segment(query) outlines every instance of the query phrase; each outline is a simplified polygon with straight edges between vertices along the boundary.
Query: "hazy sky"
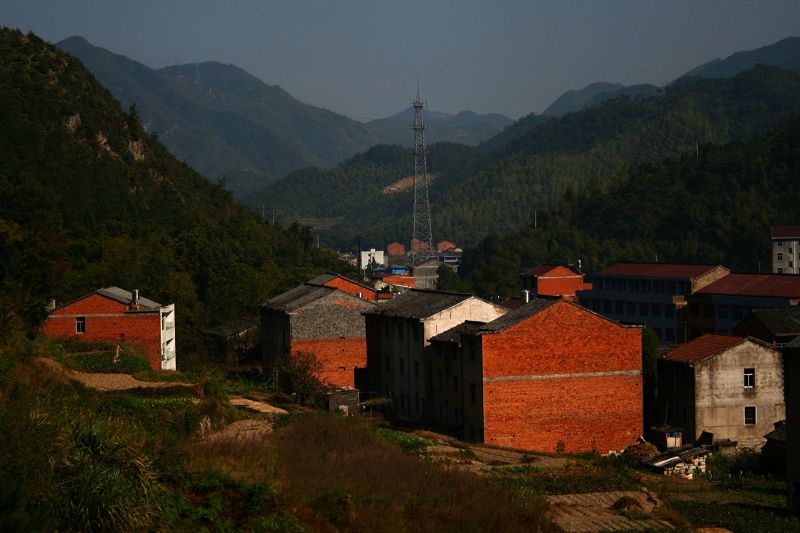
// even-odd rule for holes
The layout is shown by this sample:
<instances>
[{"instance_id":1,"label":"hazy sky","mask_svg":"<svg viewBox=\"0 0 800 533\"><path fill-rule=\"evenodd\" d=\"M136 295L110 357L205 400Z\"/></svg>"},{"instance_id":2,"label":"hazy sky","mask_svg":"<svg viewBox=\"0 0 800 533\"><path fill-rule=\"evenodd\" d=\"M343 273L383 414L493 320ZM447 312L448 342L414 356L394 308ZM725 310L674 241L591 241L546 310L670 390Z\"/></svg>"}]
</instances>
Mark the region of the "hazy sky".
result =
<instances>
[{"instance_id":1,"label":"hazy sky","mask_svg":"<svg viewBox=\"0 0 800 533\"><path fill-rule=\"evenodd\" d=\"M417 73L431 109L448 112L466 110L503 113L513 118L544 109L565 90L580 88L593 81L663 84L703 62L741 50L756 48L800 33L800 1L555 1L549 2L501 0L488 1L316 0L132 0L0 0L0 24L34 32L52 43L77 34L95 44L153 67L209 60L236 64L268 83L280 85L298 99L362 120L384 117L403 109L414 95Z\"/></svg>"}]
</instances>

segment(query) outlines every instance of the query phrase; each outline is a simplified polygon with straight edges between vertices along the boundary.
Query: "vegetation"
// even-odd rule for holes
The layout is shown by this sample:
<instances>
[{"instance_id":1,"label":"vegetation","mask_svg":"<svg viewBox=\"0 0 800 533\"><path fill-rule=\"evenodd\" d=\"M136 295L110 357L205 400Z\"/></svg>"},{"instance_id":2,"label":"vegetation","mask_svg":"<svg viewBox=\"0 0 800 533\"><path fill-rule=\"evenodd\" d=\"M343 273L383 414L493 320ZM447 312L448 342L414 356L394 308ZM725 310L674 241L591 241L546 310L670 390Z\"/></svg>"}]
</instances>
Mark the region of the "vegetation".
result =
<instances>
[{"instance_id":1,"label":"vegetation","mask_svg":"<svg viewBox=\"0 0 800 533\"><path fill-rule=\"evenodd\" d=\"M165 303L176 303L179 318L177 325L183 355L204 350L199 332L216 323L250 311L255 304L325 270L340 270L344 265L331 253L315 248L298 227L287 232L262 221L234 202L222 184L211 184L168 153L156 137L145 135L134 107L126 113L77 61L31 34L6 29L0 30L0 111L4 133L0 138L0 273L0 320L4 324L35 324L44 317L43 304L51 296L61 303L108 285L140 289L143 295Z\"/></svg>"}]
</instances>

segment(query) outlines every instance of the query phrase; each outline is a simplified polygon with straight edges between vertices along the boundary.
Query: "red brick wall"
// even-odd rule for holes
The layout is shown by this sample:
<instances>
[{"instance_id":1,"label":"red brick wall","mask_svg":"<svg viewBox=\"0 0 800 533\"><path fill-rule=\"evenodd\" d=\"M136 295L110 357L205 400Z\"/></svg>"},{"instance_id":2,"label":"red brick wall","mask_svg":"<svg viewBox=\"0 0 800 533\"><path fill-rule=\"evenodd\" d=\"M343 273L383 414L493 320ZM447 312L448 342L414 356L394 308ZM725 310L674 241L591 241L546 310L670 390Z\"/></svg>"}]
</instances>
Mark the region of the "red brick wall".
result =
<instances>
[{"instance_id":1,"label":"red brick wall","mask_svg":"<svg viewBox=\"0 0 800 533\"><path fill-rule=\"evenodd\" d=\"M49 316L66 315L83 315L104 313L124 313L127 309L127 305L98 294L92 294L87 297L53 311Z\"/></svg>"},{"instance_id":2,"label":"red brick wall","mask_svg":"<svg viewBox=\"0 0 800 533\"><path fill-rule=\"evenodd\" d=\"M562 278L539 277L537 280L537 295L546 296L575 296L575 291L584 289L583 277L577 276L576 277Z\"/></svg>"},{"instance_id":3,"label":"red brick wall","mask_svg":"<svg viewBox=\"0 0 800 533\"><path fill-rule=\"evenodd\" d=\"M482 335L483 378L518 376L547 376L546 379L525 379L506 381L484 382L484 434L486 443L553 452L558 442L563 440L566 451L590 451L594 449L602 453L623 448L634 441L642 432L641 329L624 328L573 304L559 301L548 308L500 333ZM609 372L615 371L639 371L638 375L621 375L553 378L552 375Z\"/></svg>"},{"instance_id":4,"label":"red brick wall","mask_svg":"<svg viewBox=\"0 0 800 533\"><path fill-rule=\"evenodd\" d=\"M333 338L331 339L293 340L291 346L292 353L306 352L314 354L323 367L317 376L323 381L339 387L354 387L354 367L366 367L366 338Z\"/></svg>"},{"instance_id":5,"label":"red brick wall","mask_svg":"<svg viewBox=\"0 0 800 533\"><path fill-rule=\"evenodd\" d=\"M325 286L335 288L349 294L356 296L361 292L363 300L373 301L377 299L377 291L366 288L360 285L338 277L324 284Z\"/></svg>"},{"instance_id":6,"label":"red brick wall","mask_svg":"<svg viewBox=\"0 0 800 533\"><path fill-rule=\"evenodd\" d=\"M65 338L75 337L81 340L115 343L123 342L137 346L148 359L153 369L161 369L160 347L161 321L159 312L137 313L123 313L101 303L90 297L51 314L44 324L44 333L49 336ZM58 316L60 315L73 315L84 316L86 320L86 333L76 335L75 316ZM99 296L95 297L118 305L124 310L125 306ZM93 316L90 312L110 314L113 316Z\"/></svg>"}]
</instances>

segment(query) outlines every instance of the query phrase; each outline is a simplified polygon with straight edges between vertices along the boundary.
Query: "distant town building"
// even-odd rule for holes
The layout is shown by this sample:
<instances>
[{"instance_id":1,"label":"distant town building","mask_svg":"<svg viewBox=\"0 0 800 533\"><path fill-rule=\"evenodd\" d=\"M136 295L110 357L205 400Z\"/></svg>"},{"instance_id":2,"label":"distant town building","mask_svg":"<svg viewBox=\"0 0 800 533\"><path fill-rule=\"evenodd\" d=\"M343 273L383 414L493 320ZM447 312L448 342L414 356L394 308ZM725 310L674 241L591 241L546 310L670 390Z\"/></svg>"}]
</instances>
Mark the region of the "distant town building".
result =
<instances>
[{"instance_id":1,"label":"distant town building","mask_svg":"<svg viewBox=\"0 0 800 533\"><path fill-rule=\"evenodd\" d=\"M621 325L564 299L537 299L489 323L467 322L432 338L433 360L431 380L434 420L438 425L459 432L465 440L515 448L553 452L618 451L635 442L643 431L641 328Z\"/></svg>"},{"instance_id":2,"label":"distant town building","mask_svg":"<svg viewBox=\"0 0 800 533\"><path fill-rule=\"evenodd\" d=\"M686 298L688 305L687 321L690 339L696 338L705 333L729 334L754 309L771 309L795 306L800 302L800 276L773 274L759 274L731 273L701 288Z\"/></svg>"},{"instance_id":3,"label":"distant town building","mask_svg":"<svg viewBox=\"0 0 800 533\"><path fill-rule=\"evenodd\" d=\"M447 250L452 250L457 248L456 244L446 240L445 240L438 243L437 244L437 251L440 252Z\"/></svg>"},{"instance_id":4,"label":"distant town building","mask_svg":"<svg viewBox=\"0 0 800 533\"><path fill-rule=\"evenodd\" d=\"M165 305L140 296L137 290L129 291L116 287L106 287L52 310L44 324L44 334L55 337L114 343L127 343L138 347L147 358L152 368L159 370L176 370L175 313L175 304Z\"/></svg>"},{"instance_id":5,"label":"distant town building","mask_svg":"<svg viewBox=\"0 0 800 533\"><path fill-rule=\"evenodd\" d=\"M426 242L420 240L416 240L412 239L411 245L411 249L412 253L416 253L428 251L430 250L430 245Z\"/></svg>"},{"instance_id":6,"label":"distant town building","mask_svg":"<svg viewBox=\"0 0 800 533\"><path fill-rule=\"evenodd\" d=\"M415 288L415 280L414 276L397 274L395 275L386 276L381 279L381 282L389 286L397 288Z\"/></svg>"},{"instance_id":7,"label":"distant town building","mask_svg":"<svg viewBox=\"0 0 800 533\"><path fill-rule=\"evenodd\" d=\"M796 274L800 273L798 262L800 239L800 226L774 226L771 228L772 250L772 272L779 274Z\"/></svg>"},{"instance_id":8,"label":"distant town building","mask_svg":"<svg viewBox=\"0 0 800 533\"><path fill-rule=\"evenodd\" d=\"M393 242L386 247L386 250L389 256L393 256L397 257L406 255L406 247L404 244L397 242Z\"/></svg>"},{"instance_id":9,"label":"distant town building","mask_svg":"<svg viewBox=\"0 0 800 533\"><path fill-rule=\"evenodd\" d=\"M714 442L729 441L739 448L759 448L765 441L764 436L772 430L774 423L785 418L783 366L781 353L767 344L752 338L707 334L669 351L658 361L658 409L669 425L683 427L686 441L698 439L703 431L712 434Z\"/></svg>"},{"instance_id":10,"label":"distant town building","mask_svg":"<svg viewBox=\"0 0 800 533\"><path fill-rule=\"evenodd\" d=\"M436 259L441 263L451 267L452 269L457 270L457 269L461 262L463 253L460 249L455 248L452 248L440 251L436 254Z\"/></svg>"},{"instance_id":11,"label":"distant town building","mask_svg":"<svg viewBox=\"0 0 800 533\"><path fill-rule=\"evenodd\" d=\"M265 375L269 375L281 359L297 356L303 353L312 354L321 367L317 375L322 381L338 387L353 387L355 383L355 369L366 367L366 345L364 321L360 313L373 309L376 304L333 287L319 285L303 284L269 300L260 306L262 338L262 352Z\"/></svg>"},{"instance_id":12,"label":"distant town building","mask_svg":"<svg viewBox=\"0 0 800 533\"><path fill-rule=\"evenodd\" d=\"M592 289L592 284L584 282L584 275L564 266L551 264L549 265L541 265L530 270L520 276L523 290L527 290L530 298L542 296L575 298L577 291Z\"/></svg>"},{"instance_id":13,"label":"distant town building","mask_svg":"<svg viewBox=\"0 0 800 533\"><path fill-rule=\"evenodd\" d=\"M684 342L688 336L686 310L686 298L711 283L729 274L729 270L722 266L714 265L653 263L617 263L592 276L592 290L575 291L581 304L607 317L626 324L641 324L651 327L665 345Z\"/></svg>"},{"instance_id":14,"label":"distant town building","mask_svg":"<svg viewBox=\"0 0 800 533\"><path fill-rule=\"evenodd\" d=\"M374 301L378 301L378 291L374 288L350 279L341 275L333 273L326 273L310 280L306 282L307 285L322 286L335 288L363 300Z\"/></svg>"},{"instance_id":15,"label":"distant town building","mask_svg":"<svg viewBox=\"0 0 800 533\"><path fill-rule=\"evenodd\" d=\"M367 370L369 391L392 397L395 411L404 419L419 421L430 418L432 411L430 400L430 387L431 365L429 350L430 338L468 320L488 322L506 313L506 309L477 297L467 294L411 289L396 296L393 300L364 312L367 341Z\"/></svg>"},{"instance_id":16,"label":"distant town building","mask_svg":"<svg viewBox=\"0 0 800 533\"><path fill-rule=\"evenodd\" d=\"M361 270L366 270L372 264L379 266L388 266L388 258L384 256L384 251L380 250L370 249L369 251L360 251L360 266Z\"/></svg>"},{"instance_id":17,"label":"distant town building","mask_svg":"<svg viewBox=\"0 0 800 533\"><path fill-rule=\"evenodd\" d=\"M438 278L438 268L443 264L436 259L430 259L428 260L413 266L412 274L415 279L415 284L416 288L421 289L434 290L437 288Z\"/></svg>"}]
</instances>

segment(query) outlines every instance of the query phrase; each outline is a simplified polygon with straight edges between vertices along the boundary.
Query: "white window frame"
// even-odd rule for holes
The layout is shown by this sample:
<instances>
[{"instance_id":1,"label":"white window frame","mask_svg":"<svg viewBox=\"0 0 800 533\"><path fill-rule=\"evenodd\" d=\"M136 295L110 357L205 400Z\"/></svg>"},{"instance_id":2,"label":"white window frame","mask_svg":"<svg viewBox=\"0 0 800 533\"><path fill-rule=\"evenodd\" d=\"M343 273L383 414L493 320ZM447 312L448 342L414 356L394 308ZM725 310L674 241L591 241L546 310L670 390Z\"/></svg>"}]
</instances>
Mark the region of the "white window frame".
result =
<instances>
[{"instance_id":1,"label":"white window frame","mask_svg":"<svg viewBox=\"0 0 800 533\"><path fill-rule=\"evenodd\" d=\"M749 389L753 389L755 386L755 368L743 368L743 384L744 388ZM750 377L750 379L747 378Z\"/></svg>"},{"instance_id":2,"label":"white window frame","mask_svg":"<svg viewBox=\"0 0 800 533\"><path fill-rule=\"evenodd\" d=\"M85 334L86 332L86 317L76 317L75 328L76 334Z\"/></svg>"}]
</instances>

